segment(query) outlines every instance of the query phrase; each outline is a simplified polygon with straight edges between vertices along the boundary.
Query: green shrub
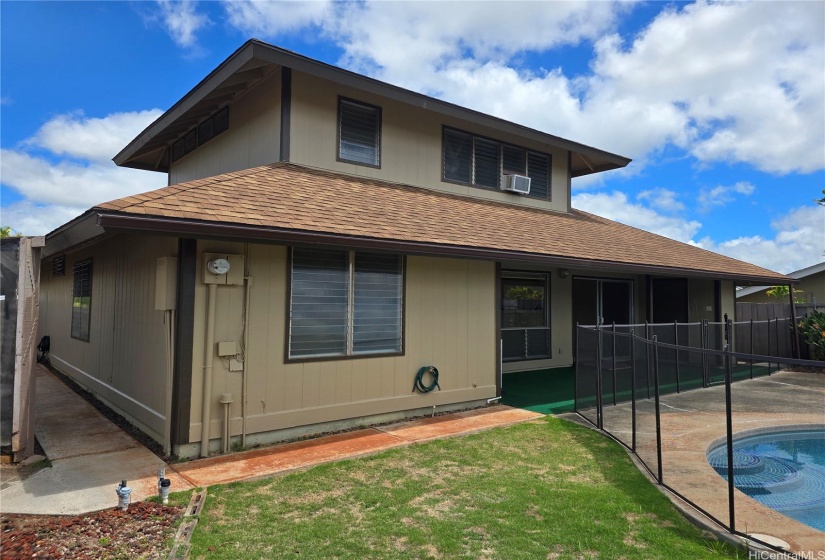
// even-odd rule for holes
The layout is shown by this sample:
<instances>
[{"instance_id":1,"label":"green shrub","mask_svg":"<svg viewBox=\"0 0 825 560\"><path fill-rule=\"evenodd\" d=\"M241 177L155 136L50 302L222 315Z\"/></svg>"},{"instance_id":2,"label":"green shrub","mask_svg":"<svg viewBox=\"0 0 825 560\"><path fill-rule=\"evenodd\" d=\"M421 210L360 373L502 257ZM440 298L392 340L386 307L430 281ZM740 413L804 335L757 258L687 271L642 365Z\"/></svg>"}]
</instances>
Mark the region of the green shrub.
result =
<instances>
[{"instance_id":1,"label":"green shrub","mask_svg":"<svg viewBox=\"0 0 825 560\"><path fill-rule=\"evenodd\" d=\"M825 360L825 311L809 311L806 316L799 322L799 330L811 348L813 353L813 358L819 360Z\"/></svg>"}]
</instances>

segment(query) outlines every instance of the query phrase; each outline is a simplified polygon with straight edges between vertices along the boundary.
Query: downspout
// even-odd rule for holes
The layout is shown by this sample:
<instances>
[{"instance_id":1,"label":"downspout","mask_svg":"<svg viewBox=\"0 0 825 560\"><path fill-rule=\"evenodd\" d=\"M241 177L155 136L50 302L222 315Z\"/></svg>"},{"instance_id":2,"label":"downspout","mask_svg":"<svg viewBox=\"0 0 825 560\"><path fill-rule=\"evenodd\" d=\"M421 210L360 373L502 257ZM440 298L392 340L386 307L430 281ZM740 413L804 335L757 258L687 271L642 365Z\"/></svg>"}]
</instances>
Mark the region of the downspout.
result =
<instances>
[{"instance_id":1,"label":"downspout","mask_svg":"<svg viewBox=\"0 0 825 560\"><path fill-rule=\"evenodd\" d=\"M204 353L202 419L200 457L209 457L209 439L211 411L213 362L214 349L215 315L217 284L209 284L207 315L207 327Z\"/></svg>"},{"instance_id":2,"label":"downspout","mask_svg":"<svg viewBox=\"0 0 825 560\"><path fill-rule=\"evenodd\" d=\"M247 431L246 424L247 416L246 409L248 397L249 351L249 333L250 311L251 286L253 282L253 277L249 276L245 276L246 285L245 290L243 344L243 352L242 389L241 412L242 420L241 447L246 449L246 441ZM249 262L247 257L244 262Z\"/></svg>"},{"instance_id":3,"label":"downspout","mask_svg":"<svg viewBox=\"0 0 825 560\"><path fill-rule=\"evenodd\" d=\"M167 360L166 365L167 369L166 382L166 399L165 414L166 420L164 428L164 455L168 457L171 453L172 408L173 390L174 363L175 357L175 310L166 310L164 316L164 320L166 324L166 336Z\"/></svg>"},{"instance_id":4,"label":"downspout","mask_svg":"<svg viewBox=\"0 0 825 560\"><path fill-rule=\"evenodd\" d=\"M800 359L801 355L800 349L798 328L796 311L794 297L794 289L792 284L788 284L789 292L790 306L792 326L792 347L795 359Z\"/></svg>"}]
</instances>

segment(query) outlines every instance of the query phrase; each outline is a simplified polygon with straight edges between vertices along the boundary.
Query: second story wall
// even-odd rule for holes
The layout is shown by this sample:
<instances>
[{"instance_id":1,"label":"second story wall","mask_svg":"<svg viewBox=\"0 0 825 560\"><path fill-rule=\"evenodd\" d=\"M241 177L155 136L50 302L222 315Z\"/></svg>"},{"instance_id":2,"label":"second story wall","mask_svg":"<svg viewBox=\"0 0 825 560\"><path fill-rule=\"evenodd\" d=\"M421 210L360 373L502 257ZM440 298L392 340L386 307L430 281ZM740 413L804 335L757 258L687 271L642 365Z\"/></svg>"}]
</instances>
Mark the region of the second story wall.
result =
<instances>
[{"instance_id":1,"label":"second story wall","mask_svg":"<svg viewBox=\"0 0 825 560\"><path fill-rule=\"evenodd\" d=\"M228 129L172 164L169 174L169 184L174 184L267 164L279 161L280 155L281 99L281 71L277 70L229 105Z\"/></svg>"},{"instance_id":2,"label":"second story wall","mask_svg":"<svg viewBox=\"0 0 825 560\"><path fill-rule=\"evenodd\" d=\"M290 161L314 167L434 189L501 202L565 211L569 210L568 152L491 129L442 115L424 108L406 104L299 72L293 71L291 99ZM445 126L461 131L546 154L551 157L550 190L549 200L545 200L442 180L442 134ZM338 159L338 123L339 97L380 107L380 166L360 165Z\"/></svg>"}]
</instances>

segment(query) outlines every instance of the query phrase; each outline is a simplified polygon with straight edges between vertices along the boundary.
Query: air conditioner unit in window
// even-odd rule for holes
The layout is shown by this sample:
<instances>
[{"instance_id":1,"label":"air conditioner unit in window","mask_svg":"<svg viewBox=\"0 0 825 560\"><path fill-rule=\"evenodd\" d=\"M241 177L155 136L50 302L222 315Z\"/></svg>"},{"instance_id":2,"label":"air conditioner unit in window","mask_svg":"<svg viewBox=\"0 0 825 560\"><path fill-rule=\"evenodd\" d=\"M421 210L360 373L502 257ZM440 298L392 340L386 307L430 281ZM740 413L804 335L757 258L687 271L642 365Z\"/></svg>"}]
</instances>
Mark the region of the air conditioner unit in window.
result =
<instances>
[{"instance_id":1,"label":"air conditioner unit in window","mask_svg":"<svg viewBox=\"0 0 825 560\"><path fill-rule=\"evenodd\" d=\"M530 190L531 181L530 177L512 174L506 174L501 176L501 190L524 194L529 194Z\"/></svg>"}]
</instances>

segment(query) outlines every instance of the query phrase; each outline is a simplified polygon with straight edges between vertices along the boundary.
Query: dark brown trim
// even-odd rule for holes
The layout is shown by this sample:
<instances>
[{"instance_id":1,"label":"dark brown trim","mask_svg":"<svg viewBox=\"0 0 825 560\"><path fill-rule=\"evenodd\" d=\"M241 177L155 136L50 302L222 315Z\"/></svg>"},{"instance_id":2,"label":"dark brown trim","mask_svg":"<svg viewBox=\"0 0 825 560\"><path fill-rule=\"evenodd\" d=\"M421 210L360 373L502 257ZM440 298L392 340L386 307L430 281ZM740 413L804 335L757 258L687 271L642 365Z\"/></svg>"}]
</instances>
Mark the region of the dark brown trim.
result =
<instances>
[{"instance_id":1,"label":"dark brown trim","mask_svg":"<svg viewBox=\"0 0 825 560\"><path fill-rule=\"evenodd\" d=\"M286 300L285 327L284 356L284 364L332 361L343 361L348 360L406 356L406 297L407 259L406 255L399 255L401 259L402 272L401 347L401 352L387 352L364 354L347 354L317 357L290 357L289 351L291 318L292 295L291 291L292 279L292 269L293 247L287 247L287 274L286 283L287 287ZM339 251L339 248L332 248Z\"/></svg>"},{"instance_id":2,"label":"dark brown trim","mask_svg":"<svg viewBox=\"0 0 825 560\"><path fill-rule=\"evenodd\" d=\"M187 236L251 242L269 242L281 244L314 246L321 245L375 250L415 255L439 256L542 264L548 266L641 274L649 273L667 276L678 276L746 281L768 285L784 284L799 281L782 276L757 276L652 265L598 260L477 247L384 239L241 224L127 214L107 211L98 211L98 224L106 229L151 232L156 234L169 233Z\"/></svg>"},{"instance_id":3,"label":"dark brown trim","mask_svg":"<svg viewBox=\"0 0 825 560\"><path fill-rule=\"evenodd\" d=\"M567 155L567 183L566 187L567 209L569 212L572 207L572 152L568 150Z\"/></svg>"},{"instance_id":4,"label":"dark brown trim","mask_svg":"<svg viewBox=\"0 0 825 560\"><path fill-rule=\"evenodd\" d=\"M718 322L722 321L723 317L722 309L721 282L720 280L714 280L714 321Z\"/></svg>"},{"instance_id":5,"label":"dark brown trim","mask_svg":"<svg viewBox=\"0 0 825 560\"><path fill-rule=\"evenodd\" d=\"M553 155L548 153L515 144L447 125L442 125L441 154L441 181L446 183L472 187L488 191L501 192L523 196L537 200L552 201L552 191ZM502 191L500 187L492 187L476 184L472 179L468 182L445 178L445 166L444 135L446 130L451 130L458 133L469 135L473 141L471 171L473 176L475 171L475 138L497 143L502 147L507 146L525 151L525 166L529 172L528 155L531 153L548 158L547 197L541 197L529 194L523 195ZM498 161L500 177L503 172L503 156L500 151Z\"/></svg>"},{"instance_id":6,"label":"dark brown trim","mask_svg":"<svg viewBox=\"0 0 825 560\"><path fill-rule=\"evenodd\" d=\"M646 305L645 316L647 321L653 323L653 292L652 279L651 275L645 275L645 297Z\"/></svg>"},{"instance_id":7,"label":"dark brown trim","mask_svg":"<svg viewBox=\"0 0 825 560\"><path fill-rule=\"evenodd\" d=\"M178 273L175 345L176 350L174 360L171 435L172 443L177 444L189 443L190 414L192 393L193 361L192 353L194 338L195 297L197 252L197 239L180 238L178 244Z\"/></svg>"},{"instance_id":8,"label":"dark brown trim","mask_svg":"<svg viewBox=\"0 0 825 560\"><path fill-rule=\"evenodd\" d=\"M288 67L282 67L281 72L281 100L280 125L280 161L290 161L291 128L291 109L292 87L292 70Z\"/></svg>"},{"instance_id":9,"label":"dark brown trim","mask_svg":"<svg viewBox=\"0 0 825 560\"><path fill-rule=\"evenodd\" d=\"M501 262L495 262L495 294L494 298L495 314L495 349L496 363L495 367L496 377L495 381L496 391L496 397L502 397L502 377L503 373L502 360L502 352L501 307L501 273L502 271Z\"/></svg>"},{"instance_id":10,"label":"dark brown trim","mask_svg":"<svg viewBox=\"0 0 825 560\"><path fill-rule=\"evenodd\" d=\"M370 168L381 169L381 164L383 153L383 121L382 108L376 105L339 95L337 103L336 132L336 161ZM342 158L341 155L341 110L342 102L347 102L356 105L360 105L367 108L376 109L378 116L378 164L369 164Z\"/></svg>"}]
</instances>

